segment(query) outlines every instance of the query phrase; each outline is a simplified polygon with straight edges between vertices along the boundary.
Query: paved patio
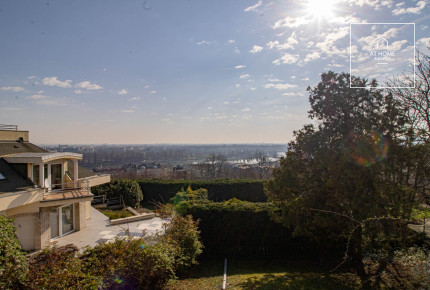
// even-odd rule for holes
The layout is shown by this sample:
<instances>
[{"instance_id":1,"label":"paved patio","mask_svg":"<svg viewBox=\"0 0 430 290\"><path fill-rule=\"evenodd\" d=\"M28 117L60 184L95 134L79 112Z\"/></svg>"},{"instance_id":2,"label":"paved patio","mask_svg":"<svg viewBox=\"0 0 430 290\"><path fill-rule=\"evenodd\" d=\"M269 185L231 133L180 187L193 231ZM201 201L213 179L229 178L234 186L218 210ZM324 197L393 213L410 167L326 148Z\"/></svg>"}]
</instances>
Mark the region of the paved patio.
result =
<instances>
[{"instance_id":1,"label":"paved patio","mask_svg":"<svg viewBox=\"0 0 430 290\"><path fill-rule=\"evenodd\" d=\"M109 218L104 215L94 208L91 208L91 219L87 220L87 227L80 231L75 232L52 241L59 246L63 246L69 244L73 244L80 248L87 246L94 246L100 243L115 239L115 237L123 237L129 235L138 237L142 236L144 231L148 236L162 231L162 226L166 221L157 217L150 219L118 225L110 225Z\"/></svg>"}]
</instances>

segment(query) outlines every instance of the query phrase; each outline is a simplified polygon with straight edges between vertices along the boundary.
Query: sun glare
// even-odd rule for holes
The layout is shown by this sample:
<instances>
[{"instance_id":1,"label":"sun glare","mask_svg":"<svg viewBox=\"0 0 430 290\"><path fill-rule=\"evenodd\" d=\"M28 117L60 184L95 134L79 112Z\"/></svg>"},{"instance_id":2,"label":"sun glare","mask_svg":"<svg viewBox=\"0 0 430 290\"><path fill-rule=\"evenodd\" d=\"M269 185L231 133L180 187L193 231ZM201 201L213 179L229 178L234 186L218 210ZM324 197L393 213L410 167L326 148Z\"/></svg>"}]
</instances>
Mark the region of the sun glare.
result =
<instances>
[{"instance_id":1,"label":"sun glare","mask_svg":"<svg viewBox=\"0 0 430 290\"><path fill-rule=\"evenodd\" d=\"M312 16L316 18L328 18L333 16L334 0L307 0L307 4L306 5L308 13Z\"/></svg>"}]
</instances>

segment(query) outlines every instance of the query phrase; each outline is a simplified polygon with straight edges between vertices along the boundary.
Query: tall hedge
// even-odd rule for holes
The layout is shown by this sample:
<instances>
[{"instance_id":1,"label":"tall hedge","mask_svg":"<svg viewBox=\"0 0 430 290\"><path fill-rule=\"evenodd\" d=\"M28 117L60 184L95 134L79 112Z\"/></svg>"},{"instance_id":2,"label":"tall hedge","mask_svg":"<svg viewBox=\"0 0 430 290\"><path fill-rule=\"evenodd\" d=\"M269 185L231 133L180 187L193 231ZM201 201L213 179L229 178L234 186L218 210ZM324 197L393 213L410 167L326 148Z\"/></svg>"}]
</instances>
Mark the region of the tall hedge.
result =
<instances>
[{"instance_id":1,"label":"tall hedge","mask_svg":"<svg viewBox=\"0 0 430 290\"><path fill-rule=\"evenodd\" d=\"M142 200L143 200L143 196L142 191L137 181L133 180L123 179L116 179L109 183L96 186L91 189L92 193L96 195L105 195L109 198L123 196L124 202L127 205L133 207L139 207Z\"/></svg>"},{"instance_id":2,"label":"tall hedge","mask_svg":"<svg viewBox=\"0 0 430 290\"><path fill-rule=\"evenodd\" d=\"M272 213L278 209L271 203L256 203L240 201L236 199L224 202L198 201L187 201L179 203L175 208L178 213L184 215L192 215L194 219L199 220L199 228L201 232L202 241L205 247L205 253L233 255L231 254L252 254L274 252L282 252L286 253L289 251L288 247L293 241L291 233L288 229L273 221Z\"/></svg>"},{"instance_id":3,"label":"tall hedge","mask_svg":"<svg viewBox=\"0 0 430 290\"><path fill-rule=\"evenodd\" d=\"M272 255L284 255L288 256L297 255L312 257L319 255L323 256L332 255L341 256L344 252L346 241L332 238L325 235L323 231L317 233L320 237L316 239L304 236L298 236L290 229L277 222L276 217L282 210L271 202L255 203L233 199L225 202L199 201L185 201L178 204L175 209L180 215L192 215L195 220L199 220L199 228L206 254L225 255L253 255L257 254ZM283 213L288 214L283 207Z\"/></svg>"},{"instance_id":4,"label":"tall hedge","mask_svg":"<svg viewBox=\"0 0 430 290\"><path fill-rule=\"evenodd\" d=\"M263 181L251 180L226 180L204 181L178 181L156 180L137 180L144 196L144 202L166 202L182 189L186 189L189 185L193 189L204 188L208 190L208 199L215 201L223 201L235 198L242 200L254 202L264 202L268 200L264 192L263 185Z\"/></svg>"}]
</instances>

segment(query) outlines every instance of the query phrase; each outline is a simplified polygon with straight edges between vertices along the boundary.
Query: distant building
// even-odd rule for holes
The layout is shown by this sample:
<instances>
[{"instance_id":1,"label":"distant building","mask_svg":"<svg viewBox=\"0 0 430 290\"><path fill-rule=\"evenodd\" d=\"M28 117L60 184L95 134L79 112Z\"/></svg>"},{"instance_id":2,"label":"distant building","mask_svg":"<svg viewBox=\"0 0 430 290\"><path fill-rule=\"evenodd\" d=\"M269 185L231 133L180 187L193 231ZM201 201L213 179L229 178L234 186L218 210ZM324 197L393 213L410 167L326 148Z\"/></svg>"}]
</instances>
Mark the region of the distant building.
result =
<instances>
[{"instance_id":1,"label":"distant building","mask_svg":"<svg viewBox=\"0 0 430 290\"><path fill-rule=\"evenodd\" d=\"M41 148L29 142L29 131L18 131L18 126L0 125L0 213L13 218L17 231L18 238L24 250L41 249L49 245L51 241L74 231L78 231L86 227L86 222L90 217L90 202L93 197L90 187L109 182L111 176L107 174L99 175L78 166L78 161L82 159L82 154L71 152L51 152Z\"/></svg>"}]
</instances>

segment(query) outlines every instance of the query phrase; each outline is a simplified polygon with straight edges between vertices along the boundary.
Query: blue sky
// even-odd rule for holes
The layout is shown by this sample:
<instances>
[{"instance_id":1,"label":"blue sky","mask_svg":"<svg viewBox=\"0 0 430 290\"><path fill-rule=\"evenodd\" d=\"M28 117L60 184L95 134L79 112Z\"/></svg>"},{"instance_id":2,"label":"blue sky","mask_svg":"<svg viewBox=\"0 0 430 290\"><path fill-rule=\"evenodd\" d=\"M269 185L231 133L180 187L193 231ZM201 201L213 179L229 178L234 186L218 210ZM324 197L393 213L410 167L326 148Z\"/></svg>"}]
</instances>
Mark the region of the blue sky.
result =
<instances>
[{"instance_id":1,"label":"blue sky","mask_svg":"<svg viewBox=\"0 0 430 290\"><path fill-rule=\"evenodd\" d=\"M337 72L350 72L350 23L411 23L415 23L415 43L425 54L430 43L430 5L425 1L354 0L344 1L331 0L287 1L174 1L118 1L109 0L74 1L2 0L0 6L0 123L19 125L20 129L29 130L31 141L35 143L67 144L98 143L125 144L136 143L285 143L291 140L293 131L310 122L307 118L309 108L306 87L317 85L321 73L330 70ZM398 56L411 50L413 38L401 25L374 27L369 24L367 36L361 31L353 37L352 60L363 63L367 61L360 52L369 40L381 35L397 48ZM392 74L400 72L402 66L394 68L393 62Z\"/></svg>"}]
</instances>

